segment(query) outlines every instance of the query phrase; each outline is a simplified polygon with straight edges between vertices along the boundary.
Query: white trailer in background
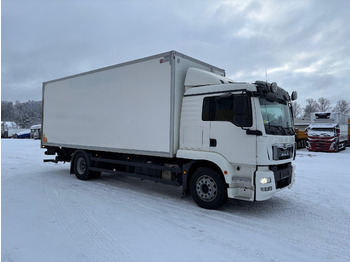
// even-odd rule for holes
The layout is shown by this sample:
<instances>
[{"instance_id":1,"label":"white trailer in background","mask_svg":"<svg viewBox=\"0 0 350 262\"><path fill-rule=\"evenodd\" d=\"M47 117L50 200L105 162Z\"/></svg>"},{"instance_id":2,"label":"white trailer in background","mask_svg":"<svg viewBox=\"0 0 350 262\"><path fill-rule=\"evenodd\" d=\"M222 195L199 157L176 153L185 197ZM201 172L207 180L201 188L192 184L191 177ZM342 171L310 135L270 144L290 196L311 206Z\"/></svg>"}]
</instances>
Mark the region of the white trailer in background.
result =
<instances>
[{"instance_id":1,"label":"white trailer in background","mask_svg":"<svg viewBox=\"0 0 350 262\"><path fill-rule=\"evenodd\" d=\"M71 171L80 179L87 180L98 176L103 172L129 175L182 186L184 195L191 194L198 205L205 208L217 208L223 204L228 197L252 201L268 199L276 192L283 188L290 187L294 181L294 167L292 163L296 151L289 94L275 83L269 83L258 81L253 84L243 83L236 83L225 77L224 70L192 58L175 51L165 53L43 83L42 147L47 149L46 155L57 155L53 162L64 161L71 162Z\"/></svg>"},{"instance_id":2,"label":"white trailer in background","mask_svg":"<svg viewBox=\"0 0 350 262\"><path fill-rule=\"evenodd\" d=\"M9 121L1 121L1 138L16 138L18 134L23 132L27 132L27 129L19 128L19 127L15 122Z\"/></svg>"}]
</instances>

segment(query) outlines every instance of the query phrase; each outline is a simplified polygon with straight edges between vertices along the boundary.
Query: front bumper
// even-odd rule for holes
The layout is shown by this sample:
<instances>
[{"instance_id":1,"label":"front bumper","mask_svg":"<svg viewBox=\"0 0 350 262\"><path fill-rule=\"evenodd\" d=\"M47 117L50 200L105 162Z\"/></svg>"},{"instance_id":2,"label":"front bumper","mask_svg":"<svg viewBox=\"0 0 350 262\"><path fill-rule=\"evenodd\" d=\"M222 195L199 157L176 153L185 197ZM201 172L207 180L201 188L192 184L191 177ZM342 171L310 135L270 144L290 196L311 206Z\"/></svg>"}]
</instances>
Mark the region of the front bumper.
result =
<instances>
[{"instance_id":1,"label":"front bumper","mask_svg":"<svg viewBox=\"0 0 350 262\"><path fill-rule=\"evenodd\" d=\"M334 137L328 137L324 138L318 137L308 137L307 145L307 149L310 151L317 151L332 152L336 151L336 147L337 139Z\"/></svg>"},{"instance_id":2,"label":"front bumper","mask_svg":"<svg viewBox=\"0 0 350 262\"><path fill-rule=\"evenodd\" d=\"M261 201L266 200L270 198L277 192L285 188L291 188L295 181L295 165L291 163L284 164L267 166L258 166L257 171L255 171L255 167L252 171L252 175L253 181L249 178L237 177L233 177L232 180L233 182L229 184L227 191L228 197L238 199L250 201Z\"/></svg>"},{"instance_id":3,"label":"front bumper","mask_svg":"<svg viewBox=\"0 0 350 262\"><path fill-rule=\"evenodd\" d=\"M295 166L291 163L286 163L288 164L279 165L258 167L255 177L255 201L261 201L266 200L270 198L277 192L286 187L291 188L295 181Z\"/></svg>"}]
</instances>

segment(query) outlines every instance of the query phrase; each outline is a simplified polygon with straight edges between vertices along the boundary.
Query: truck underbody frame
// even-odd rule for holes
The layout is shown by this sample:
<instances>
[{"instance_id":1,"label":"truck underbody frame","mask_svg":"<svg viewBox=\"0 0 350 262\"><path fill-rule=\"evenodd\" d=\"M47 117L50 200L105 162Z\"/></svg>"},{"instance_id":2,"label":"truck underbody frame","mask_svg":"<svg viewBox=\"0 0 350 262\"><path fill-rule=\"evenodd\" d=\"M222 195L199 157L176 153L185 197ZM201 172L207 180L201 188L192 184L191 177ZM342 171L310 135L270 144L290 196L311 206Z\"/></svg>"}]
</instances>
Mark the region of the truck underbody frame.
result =
<instances>
[{"instance_id":1,"label":"truck underbody frame","mask_svg":"<svg viewBox=\"0 0 350 262\"><path fill-rule=\"evenodd\" d=\"M190 160L178 158L168 158L126 154L85 150L70 148L61 148L47 145L45 155L56 155L55 159L47 159L43 162L71 162L70 173L75 175L80 179L85 180L97 178L102 172L117 175L126 175L144 180L148 180L160 183L182 187L182 197L186 197L190 195L190 185L192 175L200 168L208 168L219 174L223 173L214 163L203 160ZM273 165L268 168L274 173L276 189L281 189L287 187L292 183L292 167L290 163L282 165ZM77 175L77 166L79 161L76 156L85 155L84 166L90 174L86 177Z\"/></svg>"},{"instance_id":2,"label":"truck underbody frame","mask_svg":"<svg viewBox=\"0 0 350 262\"><path fill-rule=\"evenodd\" d=\"M46 151L44 155L56 155L55 159L45 159L44 162L52 162L56 163L61 162L71 162L70 173L72 174L76 173L74 168L76 161L76 157L80 152L87 155L86 165L89 171L97 173L101 173L103 172L113 174L126 175L138 178L144 180L150 180L155 182L177 186L181 186L183 189L183 197L187 196L190 194L189 190L190 176L197 168L205 166L219 171L221 170L214 165L204 161L198 161L175 158L169 158L148 156L127 154L94 151L90 150L84 150L69 148L63 148L51 146L45 146Z\"/></svg>"}]
</instances>

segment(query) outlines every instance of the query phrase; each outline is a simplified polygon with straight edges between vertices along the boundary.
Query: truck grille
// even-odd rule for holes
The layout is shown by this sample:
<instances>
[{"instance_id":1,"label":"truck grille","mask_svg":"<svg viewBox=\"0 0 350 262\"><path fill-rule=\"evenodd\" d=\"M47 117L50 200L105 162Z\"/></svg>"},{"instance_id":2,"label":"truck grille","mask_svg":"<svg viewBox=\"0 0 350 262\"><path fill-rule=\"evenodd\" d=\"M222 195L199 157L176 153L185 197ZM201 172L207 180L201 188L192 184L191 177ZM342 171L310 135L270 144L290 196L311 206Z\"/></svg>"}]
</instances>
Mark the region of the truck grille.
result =
<instances>
[{"instance_id":1,"label":"truck grille","mask_svg":"<svg viewBox=\"0 0 350 262\"><path fill-rule=\"evenodd\" d=\"M334 151L334 148L332 147L332 143L334 146L335 138L333 137L322 138L320 137L308 137L308 144L307 149L313 151Z\"/></svg>"},{"instance_id":2,"label":"truck grille","mask_svg":"<svg viewBox=\"0 0 350 262\"><path fill-rule=\"evenodd\" d=\"M285 159L292 158L293 154L293 144L289 144L287 145L282 144L280 145L275 145L272 147L273 151L273 160L281 160Z\"/></svg>"}]
</instances>

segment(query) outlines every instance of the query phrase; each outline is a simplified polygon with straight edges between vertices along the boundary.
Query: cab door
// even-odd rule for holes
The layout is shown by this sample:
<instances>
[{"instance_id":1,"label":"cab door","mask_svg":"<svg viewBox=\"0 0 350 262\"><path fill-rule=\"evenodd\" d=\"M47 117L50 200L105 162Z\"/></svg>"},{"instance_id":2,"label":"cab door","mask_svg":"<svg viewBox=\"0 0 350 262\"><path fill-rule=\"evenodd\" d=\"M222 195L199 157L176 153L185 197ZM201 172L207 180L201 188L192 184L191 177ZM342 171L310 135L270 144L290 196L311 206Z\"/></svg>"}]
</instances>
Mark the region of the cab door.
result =
<instances>
[{"instance_id":1,"label":"cab door","mask_svg":"<svg viewBox=\"0 0 350 262\"><path fill-rule=\"evenodd\" d=\"M253 114L251 98L249 95L240 93L241 94L230 94L232 93L216 96L206 97L203 102L203 120L206 120L210 122L209 146L209 151L218 153L226 158L231 164L256 165L256 152L257 136L246 130L255 130L256 123L255 119L255 114Z\"/></svg>"},{"instance_id":2,"label":"cab door","mask_svg":"<svg viewBox=\"0 0 350 262\"><path fill-rule=\"evenodd\" d=\"M180 149L191 150L202 151L209 152L210 121L202 121L202 108L203 96L190 96L188 97L184 97L182 107L181 117L180 132Z\"/></svg>"}]
</instances>

